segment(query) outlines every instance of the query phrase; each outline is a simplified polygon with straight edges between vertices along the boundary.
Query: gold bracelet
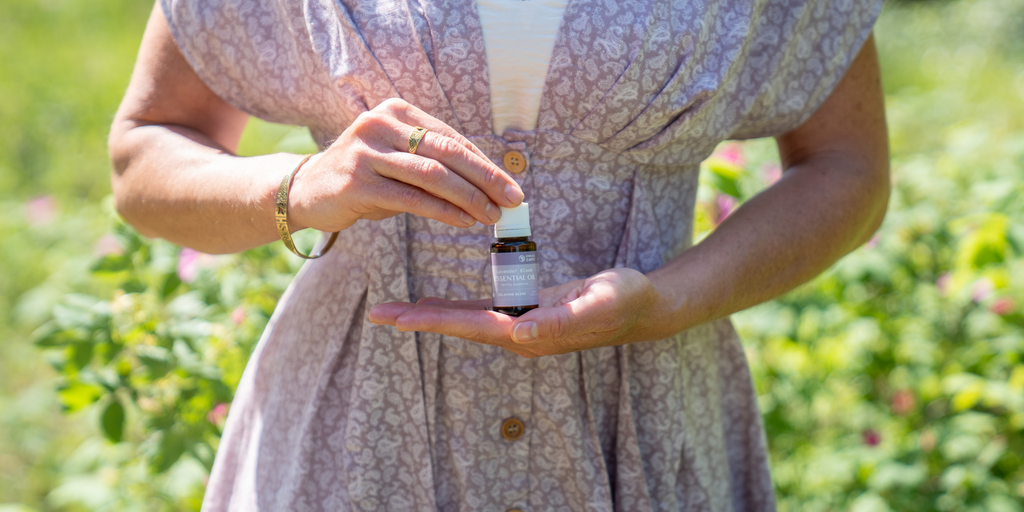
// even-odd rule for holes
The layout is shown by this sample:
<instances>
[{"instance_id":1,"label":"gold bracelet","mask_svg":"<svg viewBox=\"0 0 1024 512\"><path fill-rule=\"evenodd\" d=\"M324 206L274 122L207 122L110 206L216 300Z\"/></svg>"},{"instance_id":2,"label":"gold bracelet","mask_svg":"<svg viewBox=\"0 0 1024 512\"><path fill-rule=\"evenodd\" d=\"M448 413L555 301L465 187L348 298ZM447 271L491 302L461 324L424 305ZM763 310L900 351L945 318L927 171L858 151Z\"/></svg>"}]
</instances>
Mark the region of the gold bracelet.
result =
<instances>
[{"instance_id":1,"label":"gold bracelet","mask_svg":"<svg viewBox=\"0 0 1024 512\"><path fill-rule=\"evenodd\" d=\"M294 176L298 171L313 155L305 155L284 178L279 187L276 198L276 210L275 217L280 237L286 247L295 254L305 259L315 259L324 255L331 247L338 236L338 232L332 233L329 239L316 255L307 255L303 254L297 250L291 237L287 219L287 215L288 197L290 186Z\"/></svg>"}]
</instances>

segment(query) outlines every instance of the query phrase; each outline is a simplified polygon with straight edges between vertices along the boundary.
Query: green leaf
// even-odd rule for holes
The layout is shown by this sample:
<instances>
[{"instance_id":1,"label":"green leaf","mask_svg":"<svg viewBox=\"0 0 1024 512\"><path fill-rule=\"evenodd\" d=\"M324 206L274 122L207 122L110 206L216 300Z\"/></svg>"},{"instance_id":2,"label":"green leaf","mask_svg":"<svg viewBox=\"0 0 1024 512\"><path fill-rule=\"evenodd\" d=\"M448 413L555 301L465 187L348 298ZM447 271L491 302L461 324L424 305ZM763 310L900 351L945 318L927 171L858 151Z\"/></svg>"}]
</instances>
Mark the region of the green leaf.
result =
<instances>
[{"instance_id":1,"label":"green leaf","mask_svg":"<svg viewBox=\"0 0 1024 512\"><path fill-rule=\"evenodd\" d=\"M161 287L161 294L163 298L169 297L183 283L175 270L167 273Z\"/></svg>"},{"instance_id":2,"label":"green leaf","mask_svg":"<svg viewBox=\"0 0 1024 512\"><path fill-rule=\"evenodd\" d=\"M104 411L101 418L103 432L107 439L114 443L121 442L123 433L125 420L125 412L123 407L115 397Z\"/></svg>"},{"instance_id":3,"label":"green leaf","mask_svg":"<svg viewBox=\"0 0 1024 512\"><path fill-rule=\"evenodd\" d=\"M118 222L114 230L114 235L124 249L125 255L130 257L131 254L137 251L144 245L144 241L136 231L126 224Z\"/></svg>"},{"instance_id":4,"label":"green leaf","mask_svg":"<svg viewBox=\"0 0 1024 512\"><path fill-rule=\"evenodd\" d=\"M1003 315L1002 317L1005 321L1018 326L1024 328L1024 314L1020 313L1010 313L1012 314Z\"/></svg>"},{"instance_id":5,"label":"green leaf","mask_svg":"<svg viewBox=\"0 0 1024 512\"><path fill-rule=\"evenodd\" d=\"M76 382L69 385L64 386L58 389L58 396L66 412L73 412L79 410L95 402L102 396L103 392L99 386Z\"/></svg>"},{"instance_id":6,"label":"green leaf","mask_svg":"<svg viewBox=\"0 0 1024 512\"><path fill-rule=\"evenodd\" d=\"M147 367L150 379L157 379L165 375L174 368L175 362L175 357L168 349L156 346L139 346L136 350L136 354L140 361Z\"/></svg>"},{"instance_id":7,"label":"green leaf","mask_svg":"<svg viewBox=\"0 0 1024 512\"><path fill-rule=\"evenodd\" d=\"M151 469L157 473L162 473L168 470L181 456L185 450L185 443L184 439L170 430L164 431L155 455L151 460Z\"/></svg>"},{"instance_id":8,"label":"green leaf","mask_svg":"<svg viewBox=\"0 0 1024 512\"><path fill-rule=\"evenodd\" d=\"M144 283L137 279L134 278L122 284L122 289L127 293L140 293L145 291L147 287Z\"/></svg>"},{"instance_id":9,"label":"green leaf","mask_svg":"<svg viewBox=\"0 0 1024 512\"><path fill-rule=\"evenodd\" d=\"M67 330L78 328L87 328L91 326L93 322L93 317L92 313L84 309L64 304L56 304L53 309L54 320L60 328Z\"/></svg>"},{"instance_id":10,"label":"green leaf","mask_svg":"<svg viewBox=\"0 0 1024 512\"><path fill-rule=\"evenodd\" d=\"M950 222L950 229L961 236L957 246L954 265L956 269L964 270L971 269L980 269L988 265L1002 263L1006 259L1008 249L1007 230L1009 223L1008 217L1000 213L975 214L967 217L956 219Z\"/></svg>"},{"instance_id":11,"label":"green leaf","mask_svg":"<svg viewBox=\"0 0 1024 512\"><path fill-rule=\"evenodd\" d=\"M124 254L111 254L105 256L94 263L89 270L94 273L113 273L130 270L132 265L130 257Z\"/></svg>"},{"instance_id":12,"label":"green leaf","mask_svg":"<svg viewBox=\"0 0 1024 512\"><path fill-rule=\"evenodd\" d=\"M85 368L92 360L94 345L90 342L76 341L68 346L68 348L71 352L71 359L77 369Z\"/></svg>"},{"instance_id":13,"label":"green leaf","mask_svg":"<svg viewBox=\"0 0 1024 512\"><path fill-rule=\"evenodd\" d=\"M62 298L62 302L74 308L85 310L92 310L98 303L102 302L100 298L92 295L81 293L67 293Z\"/></svg>"},{"instance_id":14,"label":"green leaf","mask_svg":"<svg viewBox=\"0 0 1024 512\"><path fill-rule=\"evenodd\" d=\"M1017 255L1024 256L1024 226L1014 224L1010 226L1007 231L1007 242L1011 248Z\"/></svg>"},{"instance_id":15,"label":"green leaf","mask_svg":"<svg viewBox=\"0 0 1024 512\"><path fill-rule=\"evenodd\" d=\"M42 348L55 347L63 346L73 340L61 328L51 321L44 324L34 331L31 336L32 342L35 346Z\"/></svg>"},{"instance_id":16,"label":"green leaf","mask_svg":"<svg viewBox=\"0 0 1024 512\"><path fill-rule=\"evenodd\" d=\"M716 173L712 173L710 176L712 184L719 191L734 197L738 199L742 199L742 195L739 189L735 178L730 177Z\"/></svg>"},{"instance_id":17,"label":"green leaf","mask_svg":"<svg viewBox=\"0 0 1024 512\"><path fill-rule=\"evenodd\" d=\"M723 159L717 158L708 159L708 169L716 175L732 180L738 179L743 173L743 168Z\"/></svg>"}]
</instances>

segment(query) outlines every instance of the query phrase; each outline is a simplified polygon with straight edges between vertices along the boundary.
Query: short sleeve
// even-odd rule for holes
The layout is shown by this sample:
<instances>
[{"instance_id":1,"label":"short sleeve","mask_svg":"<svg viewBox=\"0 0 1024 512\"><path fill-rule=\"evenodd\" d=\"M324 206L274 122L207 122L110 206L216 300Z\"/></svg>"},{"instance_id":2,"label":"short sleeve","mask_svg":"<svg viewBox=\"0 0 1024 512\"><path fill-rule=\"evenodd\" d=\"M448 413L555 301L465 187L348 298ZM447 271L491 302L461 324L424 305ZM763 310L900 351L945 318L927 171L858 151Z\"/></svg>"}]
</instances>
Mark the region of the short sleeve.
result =
<instances>
[{"instance_id":1,"label":"short sleeve","mask_svg":"<svg viewBox=\"0 0 1024 512\"><path fill-rule=\"evenodd\" d=\"M308 126L315 125L324 108L335 100L326 71L310 50L310 39L305 25L301 2L236 0L159 0L176 44L190 66L211 90L231 105L254 116L276 122Z\"/></svg>"},{"instance_id":2,"label":"short sleeve","mask_svg":"<svg viewBox=\"0 0 1024 512\"><path fill-rule=\"evenodd\" d=\"M729 139L745 139L778 135L794 129L807 120L832 92L868 38L882 8L882 0L797 0L790 2L764 2L749 44L747 62L735 86L747 92L734 95L742 104L740 117Z\"/></svg>"}]
</instances>

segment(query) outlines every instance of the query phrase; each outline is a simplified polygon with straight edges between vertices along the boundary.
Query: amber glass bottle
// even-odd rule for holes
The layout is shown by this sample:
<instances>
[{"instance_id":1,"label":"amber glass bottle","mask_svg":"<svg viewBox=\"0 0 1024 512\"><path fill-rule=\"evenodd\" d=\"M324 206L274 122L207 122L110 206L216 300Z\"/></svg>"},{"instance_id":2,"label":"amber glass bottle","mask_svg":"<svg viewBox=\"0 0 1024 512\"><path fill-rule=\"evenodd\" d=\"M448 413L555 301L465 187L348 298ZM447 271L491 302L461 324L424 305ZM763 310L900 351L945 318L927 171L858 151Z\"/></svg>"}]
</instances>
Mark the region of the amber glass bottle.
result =
<instances>
[{"instance_id":1,"label":"amber glass bottle","mask_svg":"<svg viewBox=\"0 0 1024 512\"><path fill-rule=\"evenodd\" d=\"M498 240L490 245L492 276L492 310L512 316L519 316L538 307L538 271L537 244L530 239L529 208L526 202L514 208L501 208L502 216L494 226L494 236Z\"/></svg>"}]
</instances>

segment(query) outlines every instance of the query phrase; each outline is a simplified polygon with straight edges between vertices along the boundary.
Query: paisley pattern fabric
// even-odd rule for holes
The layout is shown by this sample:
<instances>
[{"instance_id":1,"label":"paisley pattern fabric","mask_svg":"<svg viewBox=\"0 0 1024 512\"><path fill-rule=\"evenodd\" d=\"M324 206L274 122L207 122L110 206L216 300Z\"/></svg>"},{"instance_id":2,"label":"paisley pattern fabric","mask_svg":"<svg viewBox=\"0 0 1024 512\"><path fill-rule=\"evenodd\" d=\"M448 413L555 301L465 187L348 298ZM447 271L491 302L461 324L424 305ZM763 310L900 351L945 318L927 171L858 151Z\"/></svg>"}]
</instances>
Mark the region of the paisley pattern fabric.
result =
<instances>
[{"instance_id":1,"label":"paisley pattern fabric","mask_svg":"<svg viewBox=\"0 0 1024 512\"><path fill-rule=\"evenodd\" d=\"M488 227L459 229L404 214L381 222L361 221L342 233L334 251L305 265L281 301L243 376L222 438L204 502L204 511L404 510L527 511L775 510L763 430L742 346L727 319L698 327L665 340L530 359L464 340L431 334L404 333L366 321L367 308L382 302L436 296L462 300L489 296ZM328 144L361 113L392 97L401 97L461 131L499 166L506 151L521 151L530 164L516 176L531 205L534 237L542 254L541 285L548 286L623 265L648 273L689 247L699 164L722 139L778 135L801 124L828 96L867 37L881 7L881 0L570 0L552 55L536 131L492 133L487 65L479 21L473 0L160 0L176 40L187 60L211 89L238 108L267 120L309 126L319 144ZM525 424L525 435L512 442L500 436L501 421L513 416Z\"/></svg>"}]
</instances>

